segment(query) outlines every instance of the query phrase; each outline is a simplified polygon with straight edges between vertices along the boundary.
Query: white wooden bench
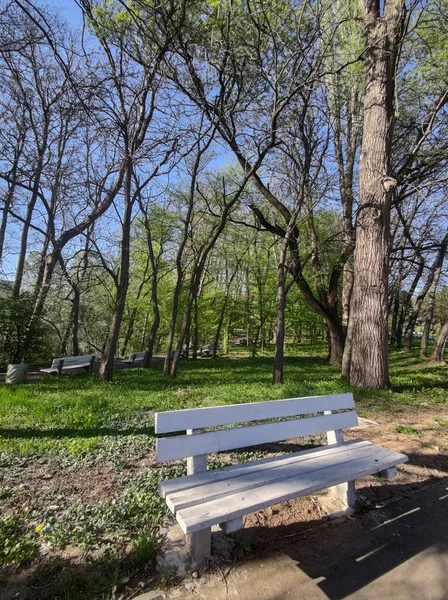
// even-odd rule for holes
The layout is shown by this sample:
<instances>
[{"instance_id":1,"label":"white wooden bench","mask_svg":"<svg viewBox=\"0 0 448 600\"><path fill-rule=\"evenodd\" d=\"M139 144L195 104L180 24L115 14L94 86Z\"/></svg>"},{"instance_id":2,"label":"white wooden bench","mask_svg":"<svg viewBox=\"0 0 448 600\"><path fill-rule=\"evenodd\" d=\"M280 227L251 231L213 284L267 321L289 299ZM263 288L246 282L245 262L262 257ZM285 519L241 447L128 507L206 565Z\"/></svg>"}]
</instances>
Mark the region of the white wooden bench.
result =
<instances>
[{"instance_id":1,"label":"white wooden bench","mask_svg":"<svg viewBox=\"0 0 448 600\"><path fill-rule=\"evenodd\" d=\"M348 510L352 509L355 502L355 479L379 473L386 479L392 479L396 474L395 466L408 460L406 456L363 440L344 441L342 429L358 425L358 420L352 394L325 396L162 412L155 415L155 434L180 432L180 435L157 439L156 455L159 462L187 458L187 476L164 481L161 485L161 493L186 536L188 549L195 563L201 563L211 552L211 526L219 525L224 532L231 533L243 528L243 516L273 505L329 488ZM326 432L328 445L309 450L207 471L206 458L207 454L317 434ZM237 424L244 426L209 431L205 429ZM259 424L248 423L274 419L278 421Z\"/></svg>"},{"instance_id":2,"label":"white wooden bench","mask_svg":"<svg viewBox=\"0 0 448 600\"><path fill-rule=\"evenodd\" d=\"M51 367L40 369L41 372L49 374L61 374L62 371L80 369L91 371L95 362L97 355L82 355L80 356L57 358L53 359Z\"/></svg>"},{"instance_id":3,"label":"white wooden bench","mask_svg":"<svg viewBox=\"0 0 448 600\"><path fill-rule=\"evenodd\" d=\"M148 353L144 351L142 352L136 352L131 354L128 359L123 359L119 362L126 364L134 365L136 361L144 361L147 354Z\"/></svg>"}]
</instances>

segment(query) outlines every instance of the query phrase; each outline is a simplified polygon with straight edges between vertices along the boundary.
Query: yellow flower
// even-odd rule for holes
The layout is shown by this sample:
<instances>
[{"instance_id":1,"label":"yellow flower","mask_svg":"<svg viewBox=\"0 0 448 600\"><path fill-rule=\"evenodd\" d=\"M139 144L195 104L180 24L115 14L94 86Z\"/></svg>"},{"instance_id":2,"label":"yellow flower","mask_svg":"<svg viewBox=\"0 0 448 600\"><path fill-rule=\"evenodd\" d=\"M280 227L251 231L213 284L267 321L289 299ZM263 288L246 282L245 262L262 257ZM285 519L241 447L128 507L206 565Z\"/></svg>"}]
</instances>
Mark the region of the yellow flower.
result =
<instances>
[{"instance_id":1,"label":"yellow flower","mask_svg":"<svg viewBox=\"0 0 448 600\"><path fill-rule=\"evenodd\" d=\"M40 532L43 527L43 524L40 524L36 526L35 530L36 532Z\"/></svg>"},{"instance_id":2,"label":"yellow flower","mask_svg":"<svg viewBox=\"0 0 448 600\"><path fill-rule=\"evenodd\" d=\"M89 418L92 417L92 413L89 413L88 416Z\"/></svg>"},{"instance_id":3,"label":"yellow flower","mask_svg":"<svg viewBox=\"0 0 448 600\"><path fill-rule=\"evenodd\" d=\"M78 530L75 528L71 531L74 533Z\"/></svg>"}]
</instances>

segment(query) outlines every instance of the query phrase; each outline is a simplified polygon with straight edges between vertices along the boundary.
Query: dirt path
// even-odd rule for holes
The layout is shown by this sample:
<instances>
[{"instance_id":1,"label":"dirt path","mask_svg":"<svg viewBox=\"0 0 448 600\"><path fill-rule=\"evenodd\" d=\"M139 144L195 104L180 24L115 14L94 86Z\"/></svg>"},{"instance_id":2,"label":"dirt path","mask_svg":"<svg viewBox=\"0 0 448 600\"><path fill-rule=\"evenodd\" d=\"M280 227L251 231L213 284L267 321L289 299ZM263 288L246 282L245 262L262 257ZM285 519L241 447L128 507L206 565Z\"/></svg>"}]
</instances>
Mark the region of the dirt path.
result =
<instances>
[{"instance_id":1,"label":"dirt path","mask_svg":"<svg viewBox=\"0 0 448 600\"><path fill-rule=\"evenodd\" d=\"M134 600L154 598L209 600L338 600L342 599L373 600L395 598L399 600L448 600L448 476L441 481L424 489L416 489L380 510L367 512L350 519L320 523L309 523L308 529L301 531L290 527L276 526L276 537L281 547L273 543L264 553L238 564L221 565L219 569L206 573L195 579L187 579L178 587L168 591L161 590L157 595L138 597Z\"/></svg>"}]
</instances>

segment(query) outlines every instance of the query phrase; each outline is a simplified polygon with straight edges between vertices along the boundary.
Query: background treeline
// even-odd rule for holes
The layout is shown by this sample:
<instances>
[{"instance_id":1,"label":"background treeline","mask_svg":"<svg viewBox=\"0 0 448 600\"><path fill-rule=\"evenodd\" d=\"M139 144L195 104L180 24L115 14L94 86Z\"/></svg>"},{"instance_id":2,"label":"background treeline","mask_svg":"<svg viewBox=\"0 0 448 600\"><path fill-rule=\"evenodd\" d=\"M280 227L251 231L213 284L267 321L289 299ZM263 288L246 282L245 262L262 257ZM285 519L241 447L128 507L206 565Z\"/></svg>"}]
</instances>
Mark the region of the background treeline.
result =
<instances>
[{"instance_id":1,"label":"background treeline","mask_svg":"<svg viewBox=\"0 0 448 600\"><path fill-rule=\"evenodd\" d=\"M448 3L444 0L412 4L397 0L383 2L246 0L242 2L171 0L161 4L145 0L77 0L85 22L82 30L70 26L44 3L16 0L0 0L0 261L0 363L26 360L35 364L54 357L95 351L101 355L100 377L110 381L115 357L147 349L147 365L156 351L166 353L164 371L174 376L186 345L195 357L201 345L211 344L213 354L226 351L234 338L245 340L253 354L275 344L274 381L282 381L284 342L327 340L330 363L339 365L353 385L380 387L388 384L387 343L410 350L414 332L421 334L422 357L428 354L428 338L438 332L432 359L443 362L448 329L444 263L448 238L447 201Z\"/></svg>"}]
</instances>

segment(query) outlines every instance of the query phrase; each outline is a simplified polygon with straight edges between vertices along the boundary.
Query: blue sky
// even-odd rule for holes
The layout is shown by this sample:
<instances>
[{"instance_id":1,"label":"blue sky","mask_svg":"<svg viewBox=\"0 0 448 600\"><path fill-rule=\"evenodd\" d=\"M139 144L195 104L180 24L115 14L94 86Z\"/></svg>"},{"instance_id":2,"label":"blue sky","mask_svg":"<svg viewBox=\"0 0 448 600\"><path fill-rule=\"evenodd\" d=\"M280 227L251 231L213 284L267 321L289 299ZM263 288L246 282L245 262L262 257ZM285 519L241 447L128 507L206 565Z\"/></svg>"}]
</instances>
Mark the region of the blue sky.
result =
<instances>
[{"instance_id":1,"label":"blue sky","mask_svg":"<svg viewBox=\"0 0 448 600\"><path fill-rule=\"evenodd\" d=\"M82 17L81 12L79 8L76 4L74 0L53 0L52 4L54 8L61 12L61 15L70 23L75 26L80 26L82 23Z\"/></svg>"}]
</instances>

